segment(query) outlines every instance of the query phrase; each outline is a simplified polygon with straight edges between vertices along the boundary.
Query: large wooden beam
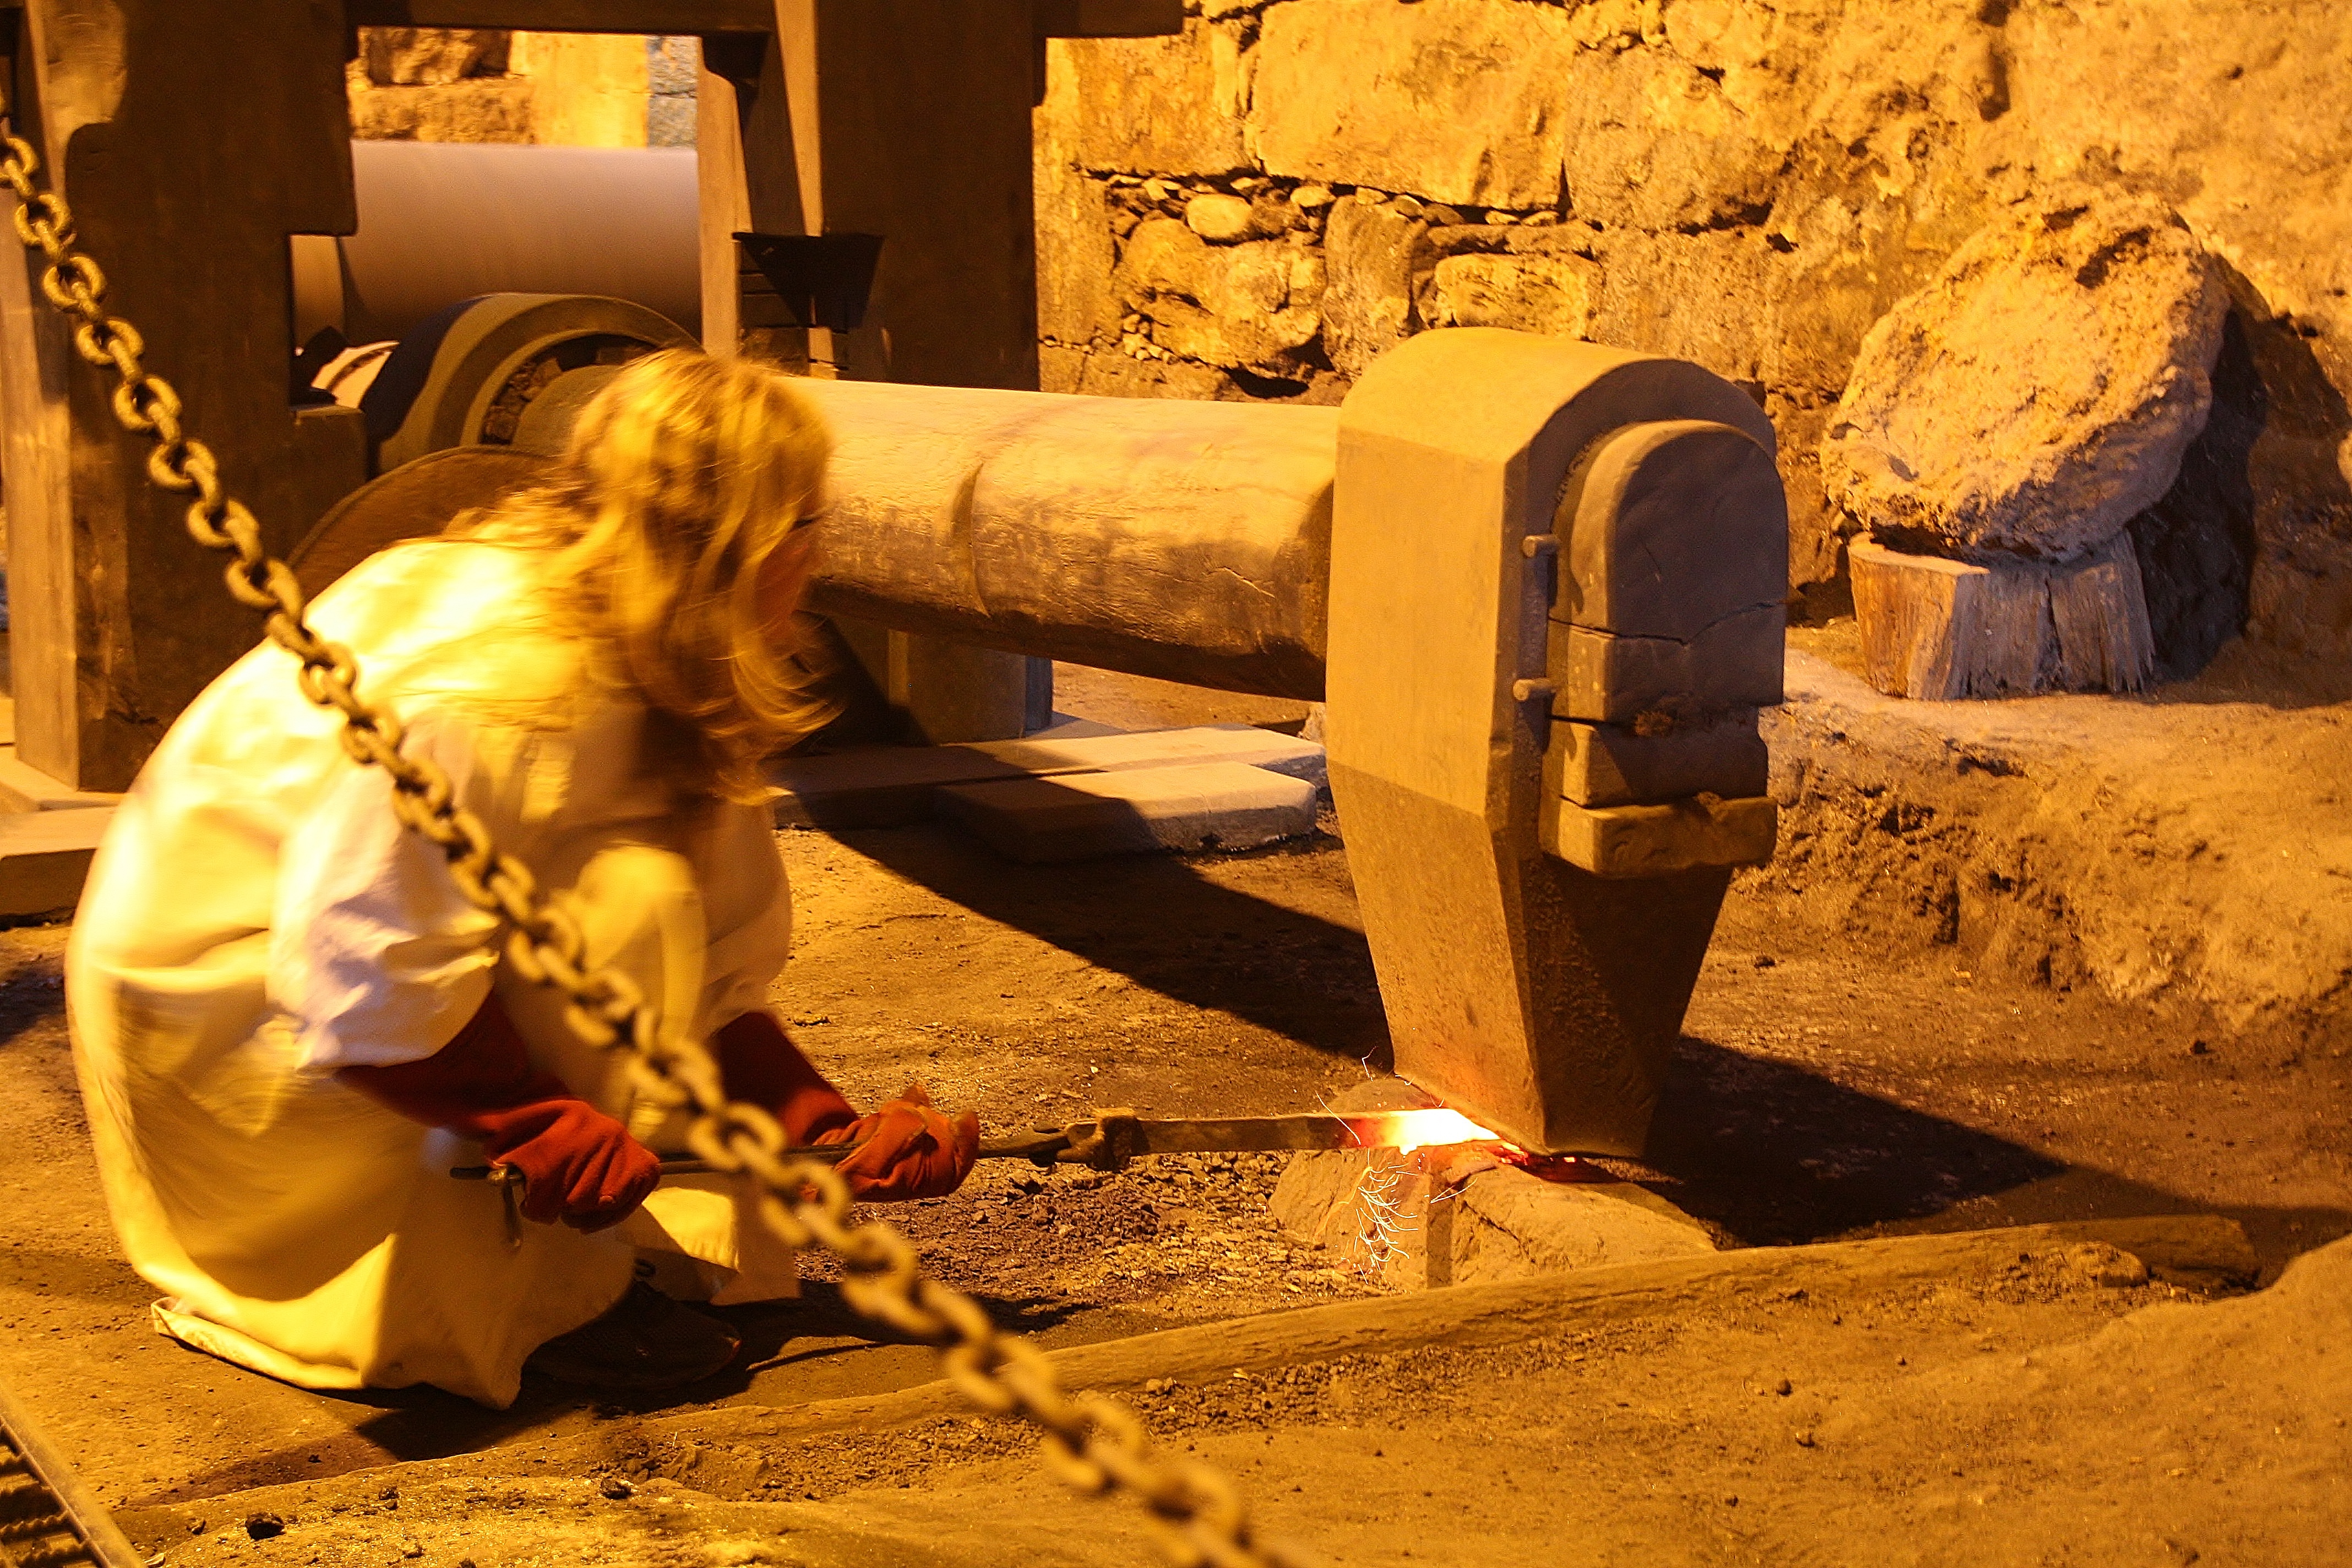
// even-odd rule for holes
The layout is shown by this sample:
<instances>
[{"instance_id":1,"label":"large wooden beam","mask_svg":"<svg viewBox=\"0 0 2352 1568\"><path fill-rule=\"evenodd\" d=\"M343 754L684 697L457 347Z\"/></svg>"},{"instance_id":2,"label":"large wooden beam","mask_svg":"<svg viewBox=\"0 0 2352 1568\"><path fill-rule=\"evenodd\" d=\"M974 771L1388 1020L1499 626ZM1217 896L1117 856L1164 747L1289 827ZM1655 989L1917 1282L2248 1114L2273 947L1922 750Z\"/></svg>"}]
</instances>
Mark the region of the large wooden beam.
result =
<instances>
[{"instance_id":1,"label":"large wooden beam","mask_svg":"<svg viewBox=\"0 0 2352 1568\"><path fill-rule=\"evenodd\" d=\"M346 17L351 26L506 28L530 31L668 35L765 32L773 26L772 0L345 0Z\"/></svg>"},{"instance_id":2,"label":"large wooden beam","mask_svg":"<svg viewBox=\"0 0 2352 1568\"><path fill-rule=\"evenodd\" d=\"M106 270L109 305L145 335L147 365L180 391L189 432L215 447L227 488L253 507L273 552L287 549L367 472L361 416L345 408L295 410L289 403L291 321L289 234L349 233L356 226L342 78L344 36L335 8L292 0L245 0L232 8L167 0L35 0L23 10L10 67L12 111L72 206L82 245ZM25 258L0 265L0 395L6 411L6 481L19 758L70 787L123 789L172 719L209 680L257 638L258 620L219 587L220 562L186 534L184 499L157 492L143 480L147 442L123 432L109 408L109 381L75 356L38 289L37 268Z\"/></svg>"}]
</instances>

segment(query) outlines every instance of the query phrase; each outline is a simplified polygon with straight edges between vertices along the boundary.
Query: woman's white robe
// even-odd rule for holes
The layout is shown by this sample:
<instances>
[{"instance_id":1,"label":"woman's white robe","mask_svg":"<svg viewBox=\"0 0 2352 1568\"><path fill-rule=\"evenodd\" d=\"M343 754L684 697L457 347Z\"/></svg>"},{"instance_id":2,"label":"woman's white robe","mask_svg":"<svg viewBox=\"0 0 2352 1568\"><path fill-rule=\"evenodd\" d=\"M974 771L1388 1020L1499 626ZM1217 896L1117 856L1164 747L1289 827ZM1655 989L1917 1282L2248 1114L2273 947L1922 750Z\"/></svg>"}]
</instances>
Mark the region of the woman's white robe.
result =
<instances>
[{"instance_id":1,"label":"woman's white robe","mask_svg":"<svg viewBox=\"0 0 2352 1568\"><path fill-rule=\"evenodd\" d=\"M336 1068L418 1061L441 1049L496 988L538 1063L658 1149L675 1149L681 1128L636 1099L616 1059L582 1046L562 1023L561 1000L509 972L500 925L458 895L441 851L394 818L387 776L346 756L334 716L300 697L292 657L265 643L216 680L176 722L123 801L94 862L68 954L68 992L77 1060L110 1207L131 1264L159 1290L158 1328L204 1350L289 1382L329 1390L432 1384L498 1407L512 1402L530 1351L598 1315L625 1289L639 1248L666 1257L665 1285L698 1280L724 1301L793 1293L792 1255L737 1210L723 1182L669 1182L623 1226L593 1236L529 1223L513 1248L500 1193L446 1173L481 1154L340 1084ZM496 544L434 541L399 546L364 562L317 601L310 624L358 655L363 694L392 704L409 728L408 750L437 759L499 845L572 900L595 961L619 963L638 981L666 1029L708 1032L762 1003L789 945L790 900L766 811L677 796L643 766L643 710L588 694L574 651L521 616L533 557Z\"/></svg>"}]
</instances>

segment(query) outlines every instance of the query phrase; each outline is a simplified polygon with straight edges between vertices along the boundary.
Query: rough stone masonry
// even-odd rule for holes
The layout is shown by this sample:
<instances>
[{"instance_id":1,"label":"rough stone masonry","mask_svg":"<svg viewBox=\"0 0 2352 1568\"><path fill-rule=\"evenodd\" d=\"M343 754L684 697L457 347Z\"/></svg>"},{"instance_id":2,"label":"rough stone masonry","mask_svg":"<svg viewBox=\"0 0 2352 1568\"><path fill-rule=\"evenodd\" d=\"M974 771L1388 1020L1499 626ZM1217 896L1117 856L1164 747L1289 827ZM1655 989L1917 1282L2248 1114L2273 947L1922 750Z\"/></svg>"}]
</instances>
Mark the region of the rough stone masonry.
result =
<instances>
[{"instance_id":1,"label":"rough stone masonry","mask_svg":"<svg viewBox=\"0 0 2352 1568\"><path fill-rule=\"evenodd\" d=\"M2199 563L2200 591L2226 595L2225 619L2287 649L2352 658L2352 9L2321 0L1203 0L1180 38L1055 43L1039 130L1041 322L1046 389L1140 395L1336 401L1369 360L1423 327L1495 323L1687 357L1746 385L1774 418L1791 507L1790 590L1821 610L1837 605L1846 520L1824 498L1816 451L1866 331L1987 223L2059 178L2149 195L2178 210L2221 269L2231 300L2210 423L2172 489L2131 529L2144 555Z\"/></svg>"}]
</instances>

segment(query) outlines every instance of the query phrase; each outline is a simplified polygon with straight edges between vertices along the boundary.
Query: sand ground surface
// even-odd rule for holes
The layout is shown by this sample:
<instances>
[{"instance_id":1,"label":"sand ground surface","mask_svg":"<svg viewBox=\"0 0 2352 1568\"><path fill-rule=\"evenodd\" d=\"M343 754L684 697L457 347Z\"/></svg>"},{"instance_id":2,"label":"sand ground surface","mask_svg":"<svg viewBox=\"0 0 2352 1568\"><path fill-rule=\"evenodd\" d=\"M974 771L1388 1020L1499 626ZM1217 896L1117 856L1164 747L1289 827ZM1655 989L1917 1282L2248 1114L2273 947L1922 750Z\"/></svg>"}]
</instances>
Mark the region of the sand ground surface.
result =
<instances>
[{"instance_id":1,"label":"sand ground surface","mask_svg":"<svg viewBox=\"0 0 2352 1568\"><path fill-rule=\"evenodd\" d=\"M2327 1030L2121 998L2091 978L1979 961L1968 947L1826 922L1819 889L1759 875L1737 886L1693 1005L1646 1160L1613 1164L1743 1248L2136 1214L2224 1214L2245 1226L2261 1269L2239 1285L2134 1278L2043 1246L1926 1282L1842 1283L1539 1331L1512 1344L1374 1351L1128 1391L1160 1443L1234 1473L1272 1531L1343 1563L2337 1563L2352 1532L2352 1054ZM486 1412L428 1390L337 1398L273 1384L159 1338L109 1231L74 1093L60 996L61 926L0 934L0 1373L163 1563L1075 1563L1151 1561L1136 1510L1064 1491L1018 1430L953 1406L814 1432L766 1419L931 1381L931 1353L863 1329L813 1258L801 1302L734 1310L747 1354L730 1373L668 1398L614 1402L535 1382L512 1411ZM1063 1122L1100 1103L1175 1114L1305 1110L1386 1068L1386 1037L1339 838L1327 835L1253 855L1016 868L945 827L783 837L799 902L800 940L775 1001L806 1047L857 1098L883 1097L916 1077L994 1129ZM1271 1222L1272 1157L1148 1162L1113 1177L988 1165L955 1197L892 1210L940 1274L1048 1346L1098 1343L1382 1292ZM1073 679L1061 705L1108 722L1301 719L1296 708Z\"/></svg>"}]
</instances>

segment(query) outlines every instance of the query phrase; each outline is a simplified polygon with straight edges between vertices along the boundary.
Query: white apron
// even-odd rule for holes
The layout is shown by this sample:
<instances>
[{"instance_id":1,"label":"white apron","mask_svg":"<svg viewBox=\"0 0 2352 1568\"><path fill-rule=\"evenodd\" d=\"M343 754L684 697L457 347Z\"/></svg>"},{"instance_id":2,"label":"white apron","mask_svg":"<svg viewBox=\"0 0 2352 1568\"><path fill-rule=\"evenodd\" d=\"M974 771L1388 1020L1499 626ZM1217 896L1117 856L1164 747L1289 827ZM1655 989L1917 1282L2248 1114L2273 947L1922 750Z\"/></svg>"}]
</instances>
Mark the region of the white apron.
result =
<instances>
[{"instance_id":1,"label":"white apron","mask_svg":"<svg viewBox=\"0 0 2352 1568\"><path fill-rule=\"evenodd\" d=\"M527 1222L512 1248L500 1194L446 1173L482 1158L478 1148L409 1121L336 1081L338 1068L421 1061L450 1040L495 987L539 1064L658 1149L676 1150L680 1128L635 1100L618 1060L582 1046L562 1023L560 998L513 975L501 957L502 927L458 896L441 852L393 817L386 775L343 754L332 719L299 696L293 658L264 644L217 679L175 723L120 806L93 865L67 956L68 995L78 1067L112 1216L132 1266L162 1292L157 1326L193 1345L282 1380L323 1390L432 1384L501 1408L516 1397L522 1362L543 1341L594 1319L625 1289L639 1247L662 1257L661 1282L740 1301L793 1293L793 1261L716 1179L667 1183L625 1225L594 1236ZM762 1003L788 950L791 904L767 812L709 801L687 808L639 769L642 710L590 697L568 647L518 622L533 557L496 544L433 541L402 545L364 562L318 600L310 622L358 655L363 695L393 705L500 845L572 900L595 960L619 963L638 981L665 1029L709 1031Z\"/></svg>"}]
</instances>

